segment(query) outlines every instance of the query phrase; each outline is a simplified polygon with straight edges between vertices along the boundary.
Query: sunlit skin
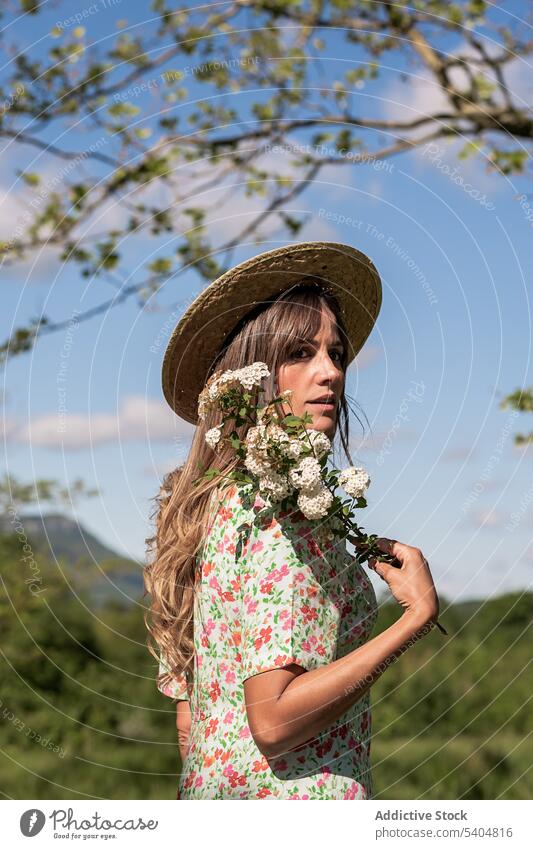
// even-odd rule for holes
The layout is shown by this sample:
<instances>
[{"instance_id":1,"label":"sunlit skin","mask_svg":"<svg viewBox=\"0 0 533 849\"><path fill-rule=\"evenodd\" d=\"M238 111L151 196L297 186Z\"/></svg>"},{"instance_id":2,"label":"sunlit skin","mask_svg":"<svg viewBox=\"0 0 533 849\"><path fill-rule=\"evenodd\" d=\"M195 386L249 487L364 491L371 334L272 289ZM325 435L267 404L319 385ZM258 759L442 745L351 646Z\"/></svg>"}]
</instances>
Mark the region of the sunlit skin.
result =
<instances>
[{"instance_id":1,"label":"sunlit skin","mask_svg":"<svg viewBox=\"0 0 533 849\"><path fill-rule=\"evenodd\" d=\"M336 430L340 397L344 385L345 375L341 365L343 344L335 324L334 314L324 305L321 312L321 327L313 342L302 341L301 346L290 355L289 359L280 366L278 372L278 388L279 394L288 388L292 390L290 401L294 415L303 416L306 411L313 417L313 422L308 424L309 428L322 431L332 440ZM331 410L323 403L311 403L311 400L330 392L335 393L335 408ZM286 403L280 406L285 415L292 411Z\"/></svg>"}]
</instances>

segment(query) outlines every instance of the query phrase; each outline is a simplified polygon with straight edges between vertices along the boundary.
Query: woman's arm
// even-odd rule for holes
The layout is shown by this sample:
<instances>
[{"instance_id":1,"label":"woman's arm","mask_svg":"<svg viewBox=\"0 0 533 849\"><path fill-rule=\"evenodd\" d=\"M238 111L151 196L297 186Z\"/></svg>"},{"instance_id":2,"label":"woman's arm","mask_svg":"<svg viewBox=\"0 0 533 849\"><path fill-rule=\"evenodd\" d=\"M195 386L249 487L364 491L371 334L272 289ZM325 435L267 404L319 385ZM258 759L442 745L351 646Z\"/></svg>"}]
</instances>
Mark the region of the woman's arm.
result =
<instances>
[{"instance_id":1,"label":"woman's arm","mask_svg":"<svg viewBox=\"0 0 533 849\"><path fill-rule=\"evenodd\" d=\"M314 738L362 697L393 660L404 652L414 641L430 631L435 611L429 608L420 607L406 611L392 626L345 656L318 668L307 671L297 664L256 674L244 681L244 691L250 729L258 748L268 758L276 757Z\"/></svg>"},{"instance_id":2,"label":"woman's arm","mask_svg":"<svg viewBox=\"0 0 533 849\"><path fill-rule=\"evenodd\" d=\"M178 735L178 742L180 754L182 762L184 761L188 751L191 722L191 715L190 704L188 700L182 699L177 701L176 724Z\"/></svg>"}]
</instances>

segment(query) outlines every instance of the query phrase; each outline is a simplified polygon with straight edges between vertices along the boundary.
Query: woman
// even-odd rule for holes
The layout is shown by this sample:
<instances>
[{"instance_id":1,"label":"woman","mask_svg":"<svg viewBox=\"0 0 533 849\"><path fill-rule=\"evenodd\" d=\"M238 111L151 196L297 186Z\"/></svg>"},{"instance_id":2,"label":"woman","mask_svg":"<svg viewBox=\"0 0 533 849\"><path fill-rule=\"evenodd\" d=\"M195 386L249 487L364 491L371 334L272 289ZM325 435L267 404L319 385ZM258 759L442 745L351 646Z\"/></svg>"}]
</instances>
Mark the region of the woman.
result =
<instances>
[{"instance_id":1,"label":"woman","mask_svg":"<svg viewBox=\"0 0 533 849\"><path fill-rule=\"evenodd\" d=\"M363 345L376 320L382 299L379 275L369 259L352 247L333 243L304 243L265 253L232 269L204 290L182 317L169 342L163 365L163 392L174 411L197 426L188 460L165 478L159 499L153 561L146 569L146 589L152 596L150 632L158 647L150 651L159 659L158 689L177 701L177 725L183 765L177 797L185 799L370 799L374 793L370 763L370 688L395 658L430 629L438 614L438 599L427 562L418 548L381 538L379 547L395 556L401 568L371 559L368 564L385 580L404 612L385 632L370 638L377 615L376 595L361 565L338 539L334 543L326 523L307 519L299 510L261 512L265 505L251 484L231 483L223 487L218 479L192 483L211 466L226 475L240 466L232 449L207 446L205 432L219 423L214 413L199 422L196 399L210 374L264 361L271 373L257 402L263 403L290 388L292 412L312 415L311 427L333 439L338 435L350 463L348 417L345 384L347 366ZM237 432L243 440L247 425L241 425Z\"/></svg>"}]
</instances>

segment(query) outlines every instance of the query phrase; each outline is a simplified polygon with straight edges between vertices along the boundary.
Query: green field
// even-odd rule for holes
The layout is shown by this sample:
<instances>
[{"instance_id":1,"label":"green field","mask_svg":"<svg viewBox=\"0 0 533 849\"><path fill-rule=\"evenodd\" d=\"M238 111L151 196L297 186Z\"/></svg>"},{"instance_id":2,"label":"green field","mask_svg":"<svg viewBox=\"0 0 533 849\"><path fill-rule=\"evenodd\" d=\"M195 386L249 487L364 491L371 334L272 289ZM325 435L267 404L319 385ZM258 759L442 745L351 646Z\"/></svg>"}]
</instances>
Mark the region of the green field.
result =
<instances>
[{"instance_id":1,"label":"green field","mask_svg":"<svg viewBox=\"0 0 533 849\"><path fill-rule=\"evenodd\" d=\"M77 599L65 581L60 567L39 556L42 593L33 595L24 580L17 539L3 535L0 539L2 581L0 601L1 655L3 682L0 707L1 727L0 787L5 798L68 799L175 799L179 764L176 739L174 703L155 689L156 663L146 649L142 599L134 604L111 602L96 610L83 590ZM435 630L393 663L372 688L373 720L372 759L377 799L531 799L533 790L530 706L532 687L530 634L533 594L516 592L487 601L448 606L441 598L441 621L450 634L447 638ZM401 612L397 605L383 604L376 630L386 628Z\"/></svg>"}]
</instances>

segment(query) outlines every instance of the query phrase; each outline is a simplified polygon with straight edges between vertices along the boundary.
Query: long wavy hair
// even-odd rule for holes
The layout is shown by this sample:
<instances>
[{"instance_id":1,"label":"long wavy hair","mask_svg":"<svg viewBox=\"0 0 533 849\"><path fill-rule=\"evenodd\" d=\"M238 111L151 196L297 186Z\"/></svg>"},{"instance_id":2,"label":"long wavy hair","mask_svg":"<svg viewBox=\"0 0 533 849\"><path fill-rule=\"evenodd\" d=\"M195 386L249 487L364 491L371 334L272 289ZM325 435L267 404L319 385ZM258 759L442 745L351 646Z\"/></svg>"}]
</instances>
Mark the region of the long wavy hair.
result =
<instances>
[{"instance_id":1,"label":"long wavy hair","mask_svg":"<svg viewBox=\"0 0 533 849\"><path fill-rule=\"evenodd\" d=\"M154 497L155 507L150 519L155 521L155 533L146 539L148 556L144 574L145 594L151 594L151 604L144 617L148 633L147 644L150 652L158 661L163 657L169 671L158 676L162 685L168 684L173 677L184 676L191 688L194 675L194 596L198 578L199 554L210 529L213 491L217 489L217 481L205 478L193 485L208 467L216 467L224 475L240 466L241 462L231 447L222 441L213 449L204 441L207 430L220 424L222 413L214 412L198 423L186 461L164 477L159 493ZM340 362L342 369L346 372L350 344L336 297L316 279L306 278L273 300L261 302L236 325L212 365L208 377L215 371L234 370L260 360L268 365L270 376L257 391L257 403L266 403L278 395L277 378L279 367L304 343L313 339L321 327L321 313L324 306L331 311L344 347ZM337 426L332 446L333 459L337 451L337 435L349 463L353 465L349 450L349 409L353 412L365 432L361 420L351 406L343 385L337 413ZM243 441L250 424L237 427L239 438Z\"/></svg>"}]
</instances>

